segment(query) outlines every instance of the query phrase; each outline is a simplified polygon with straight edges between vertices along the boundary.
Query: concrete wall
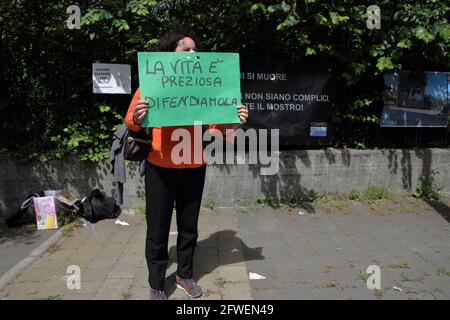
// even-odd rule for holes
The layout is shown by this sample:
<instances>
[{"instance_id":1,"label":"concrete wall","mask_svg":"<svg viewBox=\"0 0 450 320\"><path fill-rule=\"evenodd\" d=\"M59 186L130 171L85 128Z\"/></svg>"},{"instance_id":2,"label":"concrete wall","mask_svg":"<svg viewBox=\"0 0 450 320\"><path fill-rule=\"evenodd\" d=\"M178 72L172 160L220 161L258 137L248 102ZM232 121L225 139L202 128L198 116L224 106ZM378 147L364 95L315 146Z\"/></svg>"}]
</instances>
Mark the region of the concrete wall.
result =
<instances>
[{"instance_id":1,"label":"concrete wall","mask_svg":"<svg viewBox=\"0 0 450 320\"><path fill-rule=\"evenodd\" d=\"M210 199L218 205L253 204L260 193L270 193L276 198L286 198L293 194L305 194L312 189L320 193L347 193L354 189L364 189L370 185L380 185L385 186L395 193L402 193L415 188L418 180L422 176L434 176L436 186L446 192L450 191L450 149L384 150L327 149L323 150L280 151L280 167L277 175L269 176L260 175L260 165L208 165L204 197L204 203ZM6 158L0 158L0 217L5 217L17 209L24 197L28 194L36 191L52 189L65 189L81 197L89 194L92 189L98 188L110 195L116 194L117 188L112 182L111 167L107 161L96 163L82 162L69 158L62 161L52 161L47 164L14 162ZM122 208L126 210L135 210L137 206L144 205L144 185L143 178L139 177L137 166L132 162L127 171L127 182L124 189L124 204Z\"/></svg>"}]
</instances>

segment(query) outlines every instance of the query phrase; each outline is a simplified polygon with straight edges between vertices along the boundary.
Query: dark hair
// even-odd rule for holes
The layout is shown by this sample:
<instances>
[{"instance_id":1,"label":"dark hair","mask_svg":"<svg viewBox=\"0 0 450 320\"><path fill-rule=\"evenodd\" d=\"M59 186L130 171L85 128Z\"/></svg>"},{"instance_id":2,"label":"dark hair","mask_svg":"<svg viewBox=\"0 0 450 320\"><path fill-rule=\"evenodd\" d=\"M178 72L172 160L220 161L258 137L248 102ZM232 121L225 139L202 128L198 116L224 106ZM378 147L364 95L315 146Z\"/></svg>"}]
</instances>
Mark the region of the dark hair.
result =
<instances>
[{"instance_id":1,"label":"dark hair","mask_svg":"<svg viewBox=\"0 0 450 320\"><path fill-rule=\"evenodd\" d=\"M156 51L165 52L171 52L175 51L179 41L184 38L187 37L191 38L194 42L196 46L196 51L202 51L202 46L198 38L195 33L190 30L184 29L176 29L170 31L163 36L158 43L156 47Z\"/></svg>"}]
</instances>

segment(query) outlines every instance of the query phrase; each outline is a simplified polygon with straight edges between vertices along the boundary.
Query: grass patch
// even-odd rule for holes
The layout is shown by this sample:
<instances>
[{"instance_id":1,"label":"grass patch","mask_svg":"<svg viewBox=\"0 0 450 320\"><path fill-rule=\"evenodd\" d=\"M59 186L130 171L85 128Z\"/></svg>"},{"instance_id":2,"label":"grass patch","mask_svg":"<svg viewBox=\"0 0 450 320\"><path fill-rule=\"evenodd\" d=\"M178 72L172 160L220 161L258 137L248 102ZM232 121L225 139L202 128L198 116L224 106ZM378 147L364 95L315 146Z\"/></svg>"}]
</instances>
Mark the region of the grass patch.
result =
<instances>
[{"instance_id":1,"label":"grass patch","mask_svg":"<svg viewBox=\"0 0 450 320\"><path fill-rule=\"evenodd\" d=\"M284 198L277 203L274 199L271 194L263 193L257 195L256 199L256 203L262 206L273 205L280 207L280 208L289 211L293 211L289 209L311 206L309 205L313 203L318 203L324 200L325 196L313 190L309 190L306 194L298 194L292 193L287 197Z\"/></svg>"},{"instance_id":2,"label":"grass patch","mask_svg":"<svg viewBox=\"0 0 450 320\"><path fill-rule=\"evenodd\" d=\"M340 194L336 193L331 193L333 194L327 194L319 196L315 201L316 203L321 204L332 204L344 201L346 200L346 197Z\"/></svg>"},{"instance_id":3,"label":"grass patch","mask_svg":"<svg viewBox=\"0 0 450 320\"><path fill-rule=\"evenodd\" d=\"M283 209L290 211L293 211L290 209L305 207L309 207L313 203L319 203L319 202L324 200L325 196L313 190L311 190L304 194L300 195L292 194L288 197L282 200L279 205Z\"/></svg>"},{"instance_id":4,"label":"grass patch","mask_svg":"<svg viewBox=\"0 0 450 320\"><path fill-rule=\"evenodd\" d=\"M399 262L401 263L394 264L390 264L388 267L392 269L409 269L410 267L408 263L409 262Z\"/></svg>"},{"instance_id":5,"label":"grass patch","mask_svg":"<svg viewBox=\"0 0 450 320\"><path fill-rule=\"evenodd\" d=\"M437 173L438 172L432 171L429 177L422 176L418 181L416 189L412 194L413 197L418 198L422 198L434 200L439 200L439 199L441 195L440 189L433 187L434 179L433 175Z\"/></svg>"},{"instance_id":6,"label":"grass patch","mask_svg":"<svg viewBox=\"0 0 450 320\"><path fill-rule=\"evenodd\" d=\"M350 192L349 198L350 200L359 201L364 201L365 199L364 197L364 193L360 191L356 191L354 190Z\"/></svg>"},{"instance_id":7,"label":"grass patch","mask_svg":"<svg viewBox=\"0 0 450 320\"><path fill-rule=\"evenodd\" d=\"M411 277L404 273L401 273L401 281L404 282L418 282L422 283L424 281L424 277L423 276Z\"/></svg>"},{"instance_id":8,"label":"grass patch","mask_svg":"<svg viewBox=\"0 0 450 320\"><path fill-rule=\"evenodd\" d=\"M309 190L307 194L302 200L304 201L302 202L313 203L317 203L325 199L325 196L313 190Z\"/></svg>"},{"instance_id":9,"label":"grass patch","mask_svg":"<svg viewBox=\"0 0 450 320\"><path fill-rule=\"evenodd\" d=\"M442 276L450 277L450 271L445 267L442 266L438 268L437 275Z\"/></svg>"},{"instance_id":10,"label":"grass patch","mask_svg":"<svg viewBox=\"0 0 450 320\"><path fill-rule=\"evenodd\" d=\"M338 288L338 287L337 283L333 282L328 282L330 283L325 284L325 287L329 289L334 288Z\"/></svg>"},{"instance_id":11,"label":"grass patch","mask_svg":"<svg viewBox=\"0 0 450 320\"><path fill-rule=\"evenodd\" d=\"M386 188L382 186L369 186L366 190L362 191L358 191L354 190L350 192L349 197L350 200L358 201L361 202L372 201L390 199L392 198L392 195L390 191Z\"/></svg>"},{"instance_id":12,"label":"grass patch","mask_svg":"<svg viewBox=\"0 0 450 320\"><path fill-rule=\"evenodd\" d=\"M384 298L384 294L383 290L379 289L374 289L374 294L376 298L377 296L377 299L382 299Z\"/></svg>"},{"instance_id":13,"label":"grass patch","mask_svg":"<svg viewBox=\"0 0 450 320\"><path fill-rule=\"evenodd\" d=\"M209 210L214 210L216 203L214 201L210 200L209 199L206 203L205 207L211 209Z\"/></svg>"},{"instance_id":14,"label":"grass patch","mask_svg":"<svg viewBox=\"0 0 450 320\"><path fill-rule=\"evenodd\" d=\"M329 194L325 194L318 198L315 202L317 206L317 208L326 213L330 213L335 211L339 211L345 213L349 212L348 211L348 196L336 193L333 193Z\"/></svg>"},{"instance_id":15,"label":"grass patch","mask_svg":"<svg viewBox=\"0 0 450 320\"><path fill-rule=\"evenodd\" d=\"M61 227L61 232L63 236L69 236L73 235L75 231L83 225L80 218L79 217L75 220L66 224Z\"/></svg>"},{"instance_id":16,"label":"grass patch","mask_svg":"<svg viewBox=\"0 0 450 320\"><path fill-rule=\"evenodd\" d=\"M263 193L261 194L257 194L256 199L256 203L263 206L269 205L273 204L273 197L269 194Z\"/></svg>"},{"instance_id":17,"label":"grass patch","mask_svg":"<svg viewBox=\"0 0 450 320\"><path fill-rule=\"evenodd\" d=\"M365 281L363 282L367 282L367 281L370 276L370 274L366 273L361 273L360 271L359 278L359 279Z\"/></svg>"},{"instance_id":18,"label":"grass patch","mask_svg":"<svg viewBox=\"0 0 450 320\"><path fill-rule=\"evenodd\" d=\"M146 206L142 205L140 205L136 207L136 210L138 214L145 216L146 214Z\"/></svg>"}]
</instances>

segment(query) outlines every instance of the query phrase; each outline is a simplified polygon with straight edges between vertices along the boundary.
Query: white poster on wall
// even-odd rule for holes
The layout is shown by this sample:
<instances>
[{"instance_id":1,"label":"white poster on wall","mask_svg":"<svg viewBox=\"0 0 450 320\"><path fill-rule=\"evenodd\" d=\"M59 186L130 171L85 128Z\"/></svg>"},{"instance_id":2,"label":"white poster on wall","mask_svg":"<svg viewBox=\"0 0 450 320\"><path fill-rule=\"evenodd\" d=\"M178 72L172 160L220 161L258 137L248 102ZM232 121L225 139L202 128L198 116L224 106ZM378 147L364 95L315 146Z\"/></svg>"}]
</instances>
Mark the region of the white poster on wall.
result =
<instances>
[{"instance_id":1,"label":"white poster on wall","mask_svg":"<svg viewBox=\"0 0 450 320\"><path fill-rule=\"evenodd\" d=\"M116 64L96 63L92 63L92 70L93 93L108 94L131 94L131 66L124 64Z\"/></svg>"}]
</instances>

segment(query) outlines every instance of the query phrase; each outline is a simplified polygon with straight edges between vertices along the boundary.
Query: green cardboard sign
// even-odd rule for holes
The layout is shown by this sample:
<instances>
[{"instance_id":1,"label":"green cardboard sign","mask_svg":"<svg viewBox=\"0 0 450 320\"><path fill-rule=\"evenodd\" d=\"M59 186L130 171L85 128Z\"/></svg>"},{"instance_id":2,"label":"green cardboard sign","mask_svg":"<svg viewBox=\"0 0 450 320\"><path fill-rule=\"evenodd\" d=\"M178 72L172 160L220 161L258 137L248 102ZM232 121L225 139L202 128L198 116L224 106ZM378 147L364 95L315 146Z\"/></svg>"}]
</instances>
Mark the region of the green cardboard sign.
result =
<instances>
[{"instance_id":1,"label":"green cardboard sign","mask_svg":"<svg viewBox=\"0 0 450 320\"><path fill-rule=\"evenodd\" d=\"M149 109L142 122L142 127L192 125L196 122L207 124L239 123L236 106L240 104L241 93L240 88L240 72L239 55L235 53L174 52L138 52L138 59L140 93L141 99L149 102Z\"/></svg>"}]
</instances>

